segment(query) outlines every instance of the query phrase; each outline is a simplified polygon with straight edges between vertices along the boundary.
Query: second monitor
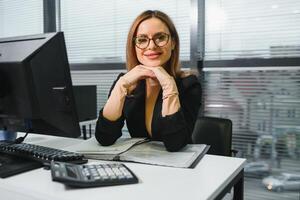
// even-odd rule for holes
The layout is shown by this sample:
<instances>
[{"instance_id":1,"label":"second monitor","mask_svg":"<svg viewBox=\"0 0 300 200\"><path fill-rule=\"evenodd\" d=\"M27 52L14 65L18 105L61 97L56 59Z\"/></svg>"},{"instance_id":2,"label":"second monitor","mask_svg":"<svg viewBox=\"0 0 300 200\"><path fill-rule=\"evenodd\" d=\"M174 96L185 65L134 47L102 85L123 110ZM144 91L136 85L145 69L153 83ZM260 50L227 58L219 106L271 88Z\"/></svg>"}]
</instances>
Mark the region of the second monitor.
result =
<instances>
[{"instance_id":1,"label":"second monitor","mask_svg":"<svg viewBox=\"0 0 300 200\"><path fill-rule=\"evenodd\" d=\"M5 38L0 39L0 125L0 129L11 131L23 131L41 134L47 134L68 137L76 137L80 136L80 131L78 118L73 93L71 77L63 32L57 33L50 33L35 35L17 37Z\"/></svg>"},{"instance_id":2,"label":"second monitor","mask_svg":"<svg viewBox=\"0 0 300 200\"><path fill-rule=\"evenodd\" d=\"M73 86L74 95L75 99L78 116L80 122L84 121L93 120L97 118L97 86L95 85L75 85L77 86Z\"/></svg>"}]
</instances>

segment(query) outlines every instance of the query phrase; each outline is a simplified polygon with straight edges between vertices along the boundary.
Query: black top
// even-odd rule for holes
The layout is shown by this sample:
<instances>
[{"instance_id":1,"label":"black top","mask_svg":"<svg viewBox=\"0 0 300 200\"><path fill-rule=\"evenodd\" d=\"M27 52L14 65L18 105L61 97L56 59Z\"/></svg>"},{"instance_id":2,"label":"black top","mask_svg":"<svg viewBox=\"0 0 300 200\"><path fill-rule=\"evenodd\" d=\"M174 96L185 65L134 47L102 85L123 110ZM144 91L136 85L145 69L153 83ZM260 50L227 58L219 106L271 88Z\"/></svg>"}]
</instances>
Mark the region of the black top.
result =
<instances>
[{"instance_id":1,"label":"black top","mask_svg":"<svg viewBox=\"0 0 300 200\"><path fill-rule=\"evenodd\" d=\"M160 91L154 107L152 122L151 126L152 132L152 139L154 140L163 141L167 150L170 151L177 151L188 143L191 143L191 136L201 103L201 86L196 76L195 75L191 75L184 78L179 78L175 79L179 94L179 98L181 107L179 111L173 114L162 117L161 110L162 112L162 90ZM117 121L110 121L103 116L103 109L99 112L99 117L97 122L95 136L99 143L104 146L113 144L122 134L121 130L124 124L124 120L126 120L128 130L132 138L133 137L149 137L145 123L145 80L141 80L131 94L126 97L124 104L122 115ZM117 81L123 74L120 74L112 86L110 92L111 92Z\"/></svg>"}]
</instances>

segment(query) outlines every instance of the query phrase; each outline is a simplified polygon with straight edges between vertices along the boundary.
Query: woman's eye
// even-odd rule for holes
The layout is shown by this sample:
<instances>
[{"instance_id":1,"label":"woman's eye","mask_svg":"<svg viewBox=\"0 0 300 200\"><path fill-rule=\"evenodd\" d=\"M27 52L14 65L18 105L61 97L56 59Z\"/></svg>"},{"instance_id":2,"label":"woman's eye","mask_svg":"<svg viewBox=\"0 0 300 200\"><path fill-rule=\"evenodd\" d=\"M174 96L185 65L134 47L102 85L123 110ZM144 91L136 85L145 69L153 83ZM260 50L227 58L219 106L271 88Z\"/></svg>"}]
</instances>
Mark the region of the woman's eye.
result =
<instances>
[{"instance_id":1,"label":"woman's eye","mask_svg":"<svg viewBox=\"0 0 300 200\"><path fill-rule=\"evenodd\" d=\"M146 43L147 42L147 38L137 38L137 43L140 43L138 44L142 43Z\"/></svg>"},{"instance_id":2,"label":"woman's eye","mask_svg":"<svg viewBox=\"0 0 300 200\"><path fill-rule=\"evenodd\" d=\"M161 35L157 37L157 40L162 41L163 41L167 38L166 37L165 35Z\"/></svg>"}]
</instances>

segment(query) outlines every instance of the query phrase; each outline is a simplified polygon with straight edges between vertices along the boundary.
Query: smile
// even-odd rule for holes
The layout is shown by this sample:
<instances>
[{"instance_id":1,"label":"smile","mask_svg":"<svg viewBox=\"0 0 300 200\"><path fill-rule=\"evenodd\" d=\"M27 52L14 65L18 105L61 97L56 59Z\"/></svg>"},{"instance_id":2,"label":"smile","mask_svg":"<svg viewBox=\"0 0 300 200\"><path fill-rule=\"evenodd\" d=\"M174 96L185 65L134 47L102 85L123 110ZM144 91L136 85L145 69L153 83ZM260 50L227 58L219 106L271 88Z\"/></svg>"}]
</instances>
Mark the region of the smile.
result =
<instances>
[{"instance_id":1,"label":"smile","mask_svg":"<svg viewBox=\"0 0 300 200\"><path fill-rule=\"evenodd\" d=\"M151 53L147 53L143 55L150 59L155 59L159 57L162 53L158 52L155 52Z\"/></svg>"}]
</instances>

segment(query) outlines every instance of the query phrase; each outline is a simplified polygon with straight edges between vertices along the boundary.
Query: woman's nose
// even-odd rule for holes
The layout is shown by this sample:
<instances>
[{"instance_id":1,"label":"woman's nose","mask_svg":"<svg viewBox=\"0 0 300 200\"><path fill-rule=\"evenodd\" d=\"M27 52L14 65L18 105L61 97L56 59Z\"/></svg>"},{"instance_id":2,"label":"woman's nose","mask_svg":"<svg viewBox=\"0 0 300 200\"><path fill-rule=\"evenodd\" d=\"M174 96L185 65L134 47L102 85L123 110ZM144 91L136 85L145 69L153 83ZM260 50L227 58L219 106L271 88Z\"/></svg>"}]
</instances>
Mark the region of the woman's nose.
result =
<instances>
[{"instance_id":1,"label":"woman's nose","mask_svg":"<svg viewBox=\"0 0 300 200\"><path fill-rule=\"evenodd\" d=\"M156 48L156 44L154 42L152 38L149 42L148 48L151 49Z\"/></svg>"}]
</instances>

